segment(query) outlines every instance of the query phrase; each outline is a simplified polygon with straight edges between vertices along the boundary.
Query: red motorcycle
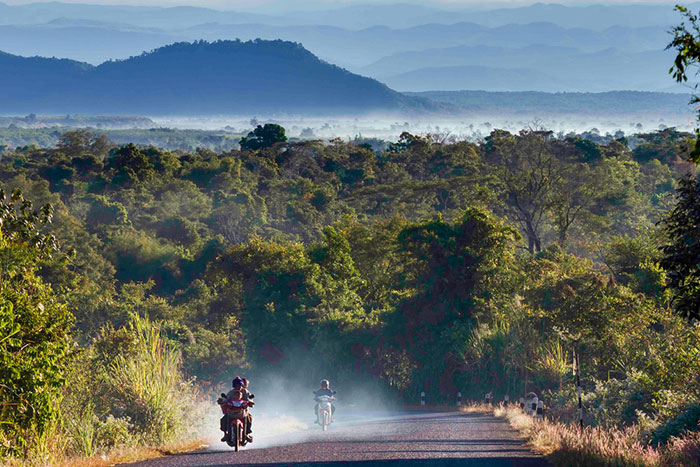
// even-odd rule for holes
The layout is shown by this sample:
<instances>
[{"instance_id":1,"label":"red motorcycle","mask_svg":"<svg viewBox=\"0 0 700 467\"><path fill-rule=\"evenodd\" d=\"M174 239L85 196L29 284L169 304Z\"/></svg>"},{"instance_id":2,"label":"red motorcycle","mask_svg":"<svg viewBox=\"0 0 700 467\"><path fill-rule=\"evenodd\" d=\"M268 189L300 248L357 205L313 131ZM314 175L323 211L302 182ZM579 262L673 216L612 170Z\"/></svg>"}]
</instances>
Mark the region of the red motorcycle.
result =
<instances>
[{"instance_id":1,"label":"red motorcycle","mask_svg":"<svg viewBox=\"0 0 700 467\"><path fill-rule=\"evenodd\" d=\"M219 404L224 414L228 416L229 425L225 435L226 443L237 451L248 443L247 428L249 417L249 408L254 407L254 402L250 400L246 400L241 397L235 397L231 400L228 400L224 397L219 400Z\"/></svg>"}]
</instances>

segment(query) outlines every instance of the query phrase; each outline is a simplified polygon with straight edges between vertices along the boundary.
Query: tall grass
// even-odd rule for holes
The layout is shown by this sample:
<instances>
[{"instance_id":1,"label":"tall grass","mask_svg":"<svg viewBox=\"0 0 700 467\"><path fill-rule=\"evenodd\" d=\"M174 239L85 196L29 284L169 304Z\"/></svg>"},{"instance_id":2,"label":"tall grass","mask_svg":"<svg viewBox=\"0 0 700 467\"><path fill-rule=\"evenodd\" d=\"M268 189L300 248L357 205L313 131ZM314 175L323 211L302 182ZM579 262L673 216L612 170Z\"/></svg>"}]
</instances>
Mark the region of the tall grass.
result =
<instances>
[{"instance_id":1,"label":"tall grass","mask_svg":"<svg viewBox=\"0 0 700 467\"><path fill-rule=\"evenodd\" d=\"M104 466L126 461L137 460L157 456L164 452L195 448L199 445L200 427L195 422L198 415L206 410L205 404L198 402L193 382L186 379L183 373L180 354L163 336L159 328L148 319L134 315L123 331L134 345L127 348L117 347L110 355L110 364L98 365L89 350L84 354L83 369L78 365L66 390L67 394L63 402L61 419L38 435L30 435L28 444L30 451L13 458L0 459L0 466L7 465L26 467L43 466ZM94 367L84 367L90 362L96 363ZM0 444L4 440L0 431Z\"/></svg>"},{"instance_id":2,"label":"tall grass","mask_svg":"<svg viewBox=\"0 0 700 467\"><path fill-rule=\"evenodd\" d=\"M590 466L649 467L673 466L684 467L697 467L700 463L700 434L694 433L682 438L673 438L665 445L654 447L642 441L643 437L640 427L636 425L622 429L611 427L588 427L583 430L574 425L544 420L537 420L525 414L516 406L499 407L493 411L496 416L507 418L512 426L527 436L533 449L547 456L548 460L555 466L586 467Z\"/></svg>"},{"instance_id":3,"label":"tall grass","mask_svg":"<svg viewBox=\"0 0 700 467\"><path fill-rule=\"evenodd\" d=\"M178 351L164 340L159 329L147 319L134 315L128 326L130 330L137 338L136 351L130 355L118 355L112 363L109 374L109 381L123 404L132 421L138 428L147 444L157 445L173 441L182 436L190 422L187 409L194 404L194 389L191 382L185 380L181 370L181 357Z\"/></svg>"}]
</instances>

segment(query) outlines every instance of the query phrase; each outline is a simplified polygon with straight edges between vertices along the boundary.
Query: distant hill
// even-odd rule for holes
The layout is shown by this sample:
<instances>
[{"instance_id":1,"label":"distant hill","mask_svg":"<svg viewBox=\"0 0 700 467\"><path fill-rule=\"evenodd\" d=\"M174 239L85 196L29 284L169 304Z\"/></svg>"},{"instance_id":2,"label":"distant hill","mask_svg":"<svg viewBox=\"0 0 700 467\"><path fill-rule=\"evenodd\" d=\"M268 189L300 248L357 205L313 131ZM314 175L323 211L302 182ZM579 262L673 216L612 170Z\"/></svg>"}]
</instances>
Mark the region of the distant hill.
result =
<instances>
[{"instance_id":1,"label":"distant hill","mask_svg":"<svg viewBox=\"0 0 700 467\"><path fill-rule=\"evenodd\" d=\"M360 74L377 78L391 87L400 91L455 90L515 91L580 92L601 92L619 90L660 91L673 87L674 82L667 73L675 57L674 51L658 50L635 52L613 48L604 49L593 52L583 52L575 48L544 45L532 45L522 48L479 46L446 48L396 54L385 58L367 67L359 69ZM677 84L673 92L688 92L683 86Z\"/></svg>"},{"instance_id":2,"label":"distant hill","mask_svg":"<svg viewBox=\"0 0 700 467\"><path fill-rule=\"evenodd\" d=\"M535 92L495 92L473 91L430 91L415 93L405 93L410 96L427 98L439 102L448 103L462 107L469 114L481 114L508 115L521 114L546 116L559 115L647 115L659 117L665 115L686 116L690 119L695 119L695 112L689 104L690 94L683 94L652 92L620 91L597 93L587 93L565 92L557 93Z\"/></svg>"},{"instance_id":3,"label":"distant hill","mask_svg":"<svg viewBox=\"0 0 700 467\"><path fill-rule=\"evenodd\" d=\"M53 113L152 115L239 115L247 113L314 114L352 114L374 112L412 113L445 110L448 106L435 104L425 99L405 96L372 79L363 77L322 61L300 45L292 42L255 40L250 42L232 41L177 43L126 60L106 62L98 66L68 60L20 57L4 53L0 54L0 87L4 92L1 110L4 114Z\"/></svg>"},{"instance_id":4,"label":"distant hill","mask_svg":"<svg viewBox=\"0 0 700 467\"><path fill-rule=\"evenodd\" d=\"M499 68L474 65L461 66L426 68L410 71L385 78L386 82L393 88L402 91L427 91L435 89L439 86L440 90L448 91L473 90L500 91L564 91L568 89L570 84L537 69L523 68Z\"/></svg>"}]
</instances>

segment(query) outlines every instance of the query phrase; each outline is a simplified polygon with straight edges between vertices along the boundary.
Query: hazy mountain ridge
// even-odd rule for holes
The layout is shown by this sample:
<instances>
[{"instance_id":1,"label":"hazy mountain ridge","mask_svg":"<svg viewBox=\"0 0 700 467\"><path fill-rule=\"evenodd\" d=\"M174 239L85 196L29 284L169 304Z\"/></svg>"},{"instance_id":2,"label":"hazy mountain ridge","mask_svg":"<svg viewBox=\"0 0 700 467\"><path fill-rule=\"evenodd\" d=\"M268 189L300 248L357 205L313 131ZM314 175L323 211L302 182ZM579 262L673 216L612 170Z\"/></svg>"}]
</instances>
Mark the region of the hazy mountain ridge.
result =
<instances>
[{"instance_id":1,"label":"hazy mountain ridge","mask_svg":"<svg viewBox=\"0 0 700 467\"><path fill-rule=\"evenodd\" d=\"M521 113L572 114L620 115L625 114L685 115L693 119L693 107L689 104L690 92L684 94L631 91L617 91L598 93L563 92L559 93L533 92L497 92L475 91L427 91L416 93L405 92L406 95L422 97L436 101L458 105L468 111L478 113L517 114Z\"/></svg>"},{"instance_id":2,"label":"hazy mountain ridge","mask_svg":"<svg viewBox=\"0 0 700 467\"><path fill-rule=\"evenodd\" d=\"M368 67L359 70L365 75L375 77L395 89L402 91L424 91L437 89L436 82L441 90L460 90L573 92L578 91L603 92L617 90L659 91L674 87L674 92L686 92L682 86L674 86L667 72L675 56L674 52L663 50L631 53L627 51L611 48L589 53L570 47L556 47L545 45L532 45L519 50L503 47L461 47L397 54L383 59ZM419 63L423 68L415 68Z\"/></svg>"},{"instance_id":3,"label":"hazy mountain ridge","mask_svg":"<svg viewBox=\"0 0 700 467\"><path fill-rule=\"evenodd\" d=\"M604 5L572 6L538 3L527 6L511 8L492 8L477 10L470 8L453 8L402 3L383 5L371 5L365 4L327 8L312 8L296 11L288 11L283 14L262 14L241 9L232 12L200 7L164 7L113 6L51 2L9 6L0 2L0 24L32 24L48 22L59 17L100 20L107 17L114 21L149 27L184 28L207 22L245 23L254 22L277 26L302 25L330 25L348 29L361 29L377 25L385 25L396 28L406 28L428 23L452 24L459 22L472 22L492 27L513 23L550 22L567 27L602 29L615 25L630 26L670 26L677 23L679 16L670 6L658 5ZM692 9L698 9L700 3L685 5Z\"/></svg>"},{"instance_id":4,"label":"hazy mountain ridge","mask_svg":"<svg viewBox=\"0 0 700 467\"><path fill-rule=\"evenodd\" d=\"M381 26L355 31L329 26L290 26L280 27L261 24L239 24L203 23L186 29L169 31L156 28L133 29L113 24L86 24L63 19L60 23L26 26L0 26L0 50L20 55L60 56L93 63L99 63L110 58L123 58L177 41L234 39L249 40L259 38L271 40L278 39L300 42L315 54L337 63L346 63L359 69L388 56L401 53L462 46L480 46L520 48L536 44L555 44L559 46L574 47L584 52L591 52L617 46L632 53L647 50L663 50L670 38L666 28L611 28L601 31L562 27L551 23L515 24L491 28L472 23L458 23L450 25L428 24L404 29L397 29ZM100 48L84 48L85 41L102 44Z\"/></svg>"},{"instance_id":5,"label":"hazy mountain ridge","mask_svg":"<svg viewBox=\"0 0 700 467\"><path fill-rule=\"evenodd\" d=\"M361 75L371 77L402 91L481 89L491 91L517 90L601 92L624 89L655 91L682 91L665 73L673 61L673 52L663 50L670 40L669 28L681 18L671 7L649 5L567 6L555 4L536 4L527 7L481 11L454 10L410 4L372 5L355 5L275 15L192 7L167 8L46 3L11 6L0 3L0 22L12 23L0 26L0 50L22 56L65 57L97 65L109 59L123 59L179 41L279 39L300 43L318 57ZM101 44L97 47L85 47L85 44Z\"/></svg>"},{"instance_id":6,"label":"hazy mountain ridge","mask_svg":"<svg viewBox=\"0 0 700 467\"><path fill-rule=\"evenodd\" d=\"M170 115L239 114L247 112L312 113L342 113L435 111L449 107L422 99L405 96L374 80L360 76L322 61L299 44L282 41L260 41L247 42L233 41L178 43L124 60L106 62L98 66L67 60L19 57L3 53L0 57L0 87L13 90L3 104L3 113L111 113L151 115Z\"/></svg>"}]
</instances>

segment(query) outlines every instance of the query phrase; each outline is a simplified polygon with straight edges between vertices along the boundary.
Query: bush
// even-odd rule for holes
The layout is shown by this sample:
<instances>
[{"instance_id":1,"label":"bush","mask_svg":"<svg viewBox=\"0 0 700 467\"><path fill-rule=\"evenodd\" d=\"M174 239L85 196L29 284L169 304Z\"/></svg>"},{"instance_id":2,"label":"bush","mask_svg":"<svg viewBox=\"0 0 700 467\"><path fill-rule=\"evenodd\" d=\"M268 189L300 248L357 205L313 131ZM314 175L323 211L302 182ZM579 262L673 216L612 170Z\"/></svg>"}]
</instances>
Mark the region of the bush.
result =
<instances>
[{"instance_id":1,"label":"bush","mask_svg":"<svg viewBox=\"0 0 700 467\"><path fill-rule=\"evenodd\" d=\"M72 325L72 316L65 305L60 302L50 286L42 281L36 274L39 263L57 252L58 247L54 238L40 233L40 225L49 221L52 213L51 206L46 206L39 212L33 210L32 203L24 199L20 191L15 191L10 199L6 201L4 191L0 191L0 454L28 455L28 449L35 447L55 423L60 392L70 355L69 331Z\"/></svg>"},{"instance_id":2,"label":"bush","mask_svg":"<svg viewBox=\"0 0 700 467\"><path fill-rule=\"evenodd\" d=\"M595 391L585 395L585 404L590 408L596 423L605 426L628 426L638 421L638 412L650 412L653 397L651 389L651 383L648 376L642 372L632 371L626 379L620 380L613 378L606 381L596 381Z\"/></svg>"},{"instance_id":3,"label":"bush","mask_svg":"<svg viewBox=\"0 0 700 467\"><path fill-rule=\"evenodd\" d=\"M105 450L126 446L130 446L136 443L137 439L133 434L134 428L130 421L129 417L116 418L110 414L104 422L102 422L97 426L95 440L97 446Z\"/></svg>"},{"instance_id":4,"label":"bush","mask_svg":"<svg viewBox=\"0 0 700 467\"><path fill-rule=\"evenodd\" d=\"M681 414L661 425L654 433L652 437L652 444L667 443L671 437L678 437L689 432L695 432L699 430L700 416L700 403L695 403L688 406Z\"/></svg>"}]
</instances>

